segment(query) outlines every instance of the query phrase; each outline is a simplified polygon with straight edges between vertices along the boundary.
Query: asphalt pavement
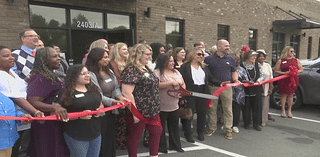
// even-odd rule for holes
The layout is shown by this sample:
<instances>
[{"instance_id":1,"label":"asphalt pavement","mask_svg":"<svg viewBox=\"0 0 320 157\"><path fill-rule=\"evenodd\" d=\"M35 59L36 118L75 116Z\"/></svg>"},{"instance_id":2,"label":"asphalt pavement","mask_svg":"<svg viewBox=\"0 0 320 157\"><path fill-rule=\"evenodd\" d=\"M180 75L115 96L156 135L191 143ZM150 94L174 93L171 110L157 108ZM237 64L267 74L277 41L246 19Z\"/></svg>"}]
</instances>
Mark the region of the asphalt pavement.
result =
<instances>
[{"instance_id":1,"label":"asphalt pavement","mask_svg":"<svg viewBox=\"0 0 320 157\"><path fill-rule=\"evenodd\" d=\"M320 106L312 105L305 105L300 108L293 111L293 118L280 118L280 110L270 108L269 112L275 120L275 122L269 121L265 127L262 127L262 131L255 131L251 125L249 130L243 129L243 122L241 119L239 128L241 132L235 133L232 140L225 139L223 131L219 129L210 137L205 137L205 141L198 141L196 132L194 131L193 136L196 142L192 143L187 142L184 137L182 130L180 133L182 146L185 151L183 154L175 151L171 151L167 154L163 154L159 153L159 156L178 157L220 157L233 156L240 157L244 156L255 157L316 157L320 156ZM142 145L142 140L139 145L138 156L149 156L148 149ZM117 150L117 156L122 157L127 156L127 150ZM196 121L194 121L194 130L196 126ZM218 129L221 125L220 123Z\"/></svg>"}]
</instances>

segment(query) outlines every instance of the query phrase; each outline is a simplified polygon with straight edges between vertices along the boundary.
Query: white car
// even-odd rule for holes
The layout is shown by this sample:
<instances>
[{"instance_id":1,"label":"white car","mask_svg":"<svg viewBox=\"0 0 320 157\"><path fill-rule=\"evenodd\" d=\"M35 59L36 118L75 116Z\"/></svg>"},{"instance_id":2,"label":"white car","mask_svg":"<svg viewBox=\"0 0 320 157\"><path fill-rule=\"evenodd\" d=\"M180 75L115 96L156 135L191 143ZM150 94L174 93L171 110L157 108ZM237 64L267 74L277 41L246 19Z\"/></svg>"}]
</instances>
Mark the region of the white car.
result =
<instances>
[{"instance_id":1,"label":"white car","mask_svg":"<svg viewBox=\"0 0 320 157\"><path fill-rule=\"evenodd\" d=\"M320 57L319 57L312 59L300 60L301 63L303 67L304 67L314 64L318 62L320 62Z\"/></svg>"}]
</instances>

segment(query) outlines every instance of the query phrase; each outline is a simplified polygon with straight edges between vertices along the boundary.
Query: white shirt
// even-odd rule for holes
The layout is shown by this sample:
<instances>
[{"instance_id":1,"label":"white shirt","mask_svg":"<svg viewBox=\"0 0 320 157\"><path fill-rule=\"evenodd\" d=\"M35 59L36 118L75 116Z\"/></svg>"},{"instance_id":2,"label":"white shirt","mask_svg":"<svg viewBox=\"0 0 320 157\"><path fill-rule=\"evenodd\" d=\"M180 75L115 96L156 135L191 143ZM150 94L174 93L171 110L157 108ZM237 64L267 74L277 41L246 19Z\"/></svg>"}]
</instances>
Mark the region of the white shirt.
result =
<instances>
[{"instance_id":1,"label":"white shirt","mask_svg":"<svg viewBox=\"0 0 320 157\"><path fill-rule=\"evenodd\" d=\"M27 90L27 83L22 79L11 69L10 68L10 72L14 75L13 76L6 72L7 71L0 70L0 79L1 77L0 86L0 92L6 96L10 98L22 98L26 99L27 95L26 88ZM22 126L18 126L17 129L19 131L25 130L30 128L30 125L20 125ZM29 113L19 107L18 105L15 105L16 109L21 111L24 113Z\"/></svg>"},{"instance_id":2,"label":"white shirt","mask_svg":"<svg viewBox=\"0 0 320 157\"><path fill-rule=\"evenodd\" d=\"M195 69L191 64L191 70L192 78L194 82L195 85L204 85L205 83L205 73L201 67L200 65L198 69Z\"/></svg>"}]
</instances>

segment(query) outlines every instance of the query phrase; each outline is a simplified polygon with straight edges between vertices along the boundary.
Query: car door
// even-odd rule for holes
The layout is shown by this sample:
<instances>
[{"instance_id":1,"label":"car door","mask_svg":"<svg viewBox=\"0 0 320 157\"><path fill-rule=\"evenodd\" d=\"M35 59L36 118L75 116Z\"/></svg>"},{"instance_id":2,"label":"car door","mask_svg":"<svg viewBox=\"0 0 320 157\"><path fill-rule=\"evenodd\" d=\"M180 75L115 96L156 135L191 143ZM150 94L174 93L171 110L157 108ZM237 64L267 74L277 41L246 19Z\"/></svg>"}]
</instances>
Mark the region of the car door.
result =
<instances>
[{"instance_id":1,"label":"car door","mask_svg":"<svg viewBox=\"0 0 320 157\"><path fill-rule=\"evenodd\" d=\"M315 64L305 69L304 68L304 73L301 75L299 75L299 82L300 84L303 88L303 103L306 104L320 104L320 96L319 92L320 86L320 64Z\"/></svg>"}]
</instances>

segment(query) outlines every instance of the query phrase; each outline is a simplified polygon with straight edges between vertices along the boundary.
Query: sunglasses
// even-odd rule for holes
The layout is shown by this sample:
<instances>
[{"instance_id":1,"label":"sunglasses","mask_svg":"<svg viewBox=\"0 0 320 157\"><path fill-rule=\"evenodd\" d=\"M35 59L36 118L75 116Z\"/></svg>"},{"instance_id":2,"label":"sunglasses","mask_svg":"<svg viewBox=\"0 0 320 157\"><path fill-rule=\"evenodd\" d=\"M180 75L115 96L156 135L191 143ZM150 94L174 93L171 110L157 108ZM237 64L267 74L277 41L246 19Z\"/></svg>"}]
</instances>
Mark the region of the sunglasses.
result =
<instances>
[{"instance_id":1,"label":"sunglasses","mask_svg":"<svg viewBox=\"0 0 320 157\"><path fill-rule=\"evenodd\" d=\"M294 53L296 51L291 51L289 52Z\"/></svg>"},{"instance_id":2,"label":"sunglasses","mask_svg":"<svg viewBox=\"0 0 320 157\"><path fill-rule=\"evenodd\" d=\"M204 57L206 55L202 53L197 53L198 56L200 56Z\"/></svg>"}]
</instances>

